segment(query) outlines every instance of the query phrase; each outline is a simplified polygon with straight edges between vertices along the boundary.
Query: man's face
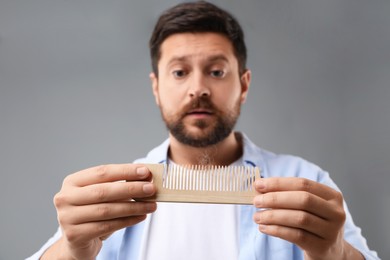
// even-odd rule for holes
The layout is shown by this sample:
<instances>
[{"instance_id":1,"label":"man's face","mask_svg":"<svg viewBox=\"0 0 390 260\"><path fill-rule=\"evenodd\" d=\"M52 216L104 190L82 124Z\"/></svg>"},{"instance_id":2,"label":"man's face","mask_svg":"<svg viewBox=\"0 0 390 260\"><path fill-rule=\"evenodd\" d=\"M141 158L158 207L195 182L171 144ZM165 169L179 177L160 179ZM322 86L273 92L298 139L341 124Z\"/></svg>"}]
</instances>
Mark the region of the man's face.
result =
<instances>
[{"instance_id":1,"label":"man's face","mask_svg":"<svg viewBox=\"0 0 390 260\"><path fill-rule=\"evenodd\" d=\"M157 104L160 108L162 116L171 134L181 143L196 147L205 147L218 143L227 137L232 131L240 113L240 106L245 101L250 81L250 71L246 71L243 75L239 75L238 63L233 50L233 46L227 38L219 34L213 33L180 33L168 37L161 45L161 55L158 65L158 78L152 72L151 77L155 99Z\"/></svg>"}]
</instances>

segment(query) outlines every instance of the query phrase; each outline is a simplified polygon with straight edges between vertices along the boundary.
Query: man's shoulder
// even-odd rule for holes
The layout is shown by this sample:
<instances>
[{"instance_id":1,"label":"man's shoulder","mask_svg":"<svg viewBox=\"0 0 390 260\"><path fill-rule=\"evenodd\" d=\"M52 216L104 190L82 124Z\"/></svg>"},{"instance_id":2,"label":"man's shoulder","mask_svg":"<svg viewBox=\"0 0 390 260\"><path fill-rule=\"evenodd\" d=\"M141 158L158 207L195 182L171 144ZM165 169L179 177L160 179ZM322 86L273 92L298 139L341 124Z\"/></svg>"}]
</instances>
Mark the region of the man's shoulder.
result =
<instances>
[{"instance_id":1,"label":"man's shoulder","mask_svg":"<svg viewBox=\"0 0 390 260\"><path fill-rule=\"evenodd\" d=\"M253 161L255 165L261 168L263 177L300 177L312 179L317 181L323 178L327 173L323 171L320 167L313 163L308 161L301 157L289 154L277 153L264 149L258 146L249 140L249 138L245 136L245 143L244 152L244 157L248 158L248 160Z\"/></svg>"},{"instance_id":2,"label":"man's shoulder","mask_svg":"<svg viewBox=\"0 0 390 260\"><path fill-rule=\"evenodd\" d=\"M134 161L134 163L162 163L166 161L168 149L169 147L169 139L166 139L165 141L156 147L149 151L145 157L139 158Z\"/></svg>"}]
</instances>

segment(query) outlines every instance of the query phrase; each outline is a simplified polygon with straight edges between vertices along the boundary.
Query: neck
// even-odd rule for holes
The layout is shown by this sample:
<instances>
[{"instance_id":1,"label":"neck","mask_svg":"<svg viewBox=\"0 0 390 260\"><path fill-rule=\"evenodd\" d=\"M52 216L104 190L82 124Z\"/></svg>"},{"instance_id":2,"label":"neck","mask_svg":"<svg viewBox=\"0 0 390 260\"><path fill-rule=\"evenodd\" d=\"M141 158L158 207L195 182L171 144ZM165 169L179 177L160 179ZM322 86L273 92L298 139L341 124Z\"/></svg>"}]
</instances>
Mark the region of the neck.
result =
<instances>
[{"instance_id":1,"label":"neck","mask_svg":"<svg viewBox=\"0 0 390 260\"><path fill-rule=\"evenodd\" d=\"M243 152L242 144L240 135L232 132L227 138L217 144L206 147L195 147L187 145L180 143L177 139L170 135L170 141L169 156L171 160L177 164L188 165L229 165L241 157Z\"/></svg>"}]
</instances>

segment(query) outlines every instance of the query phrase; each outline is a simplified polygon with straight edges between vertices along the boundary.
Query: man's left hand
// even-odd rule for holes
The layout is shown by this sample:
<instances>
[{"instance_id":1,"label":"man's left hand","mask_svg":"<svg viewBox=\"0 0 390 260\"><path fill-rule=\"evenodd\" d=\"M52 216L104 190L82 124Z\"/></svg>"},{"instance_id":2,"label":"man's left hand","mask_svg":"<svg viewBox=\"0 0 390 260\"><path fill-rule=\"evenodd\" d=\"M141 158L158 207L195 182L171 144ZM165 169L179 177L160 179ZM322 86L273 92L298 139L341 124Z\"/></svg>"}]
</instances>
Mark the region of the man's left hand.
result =
<instances>
[{"instance_id":1,"label":"man's left hand","mask_svg":"<svg viewBox=\"0 0 390 260\"><path fill-rule=\"evenodd\" d=\"M362 255L344 240L343 228L346 216L343 206L343 197L341 193L323 184L303 178L290 177L288 178L269 178L257 180L255 184L256 189L259 194L254 198L254 205L264 210L257 211L254 215L254 220L259 226L259 230L263 233L289 241L300 247L305 252L305 259L351 259L350 256L359 256L353 259L363 259Z\"/></svg>"}]
</instances>

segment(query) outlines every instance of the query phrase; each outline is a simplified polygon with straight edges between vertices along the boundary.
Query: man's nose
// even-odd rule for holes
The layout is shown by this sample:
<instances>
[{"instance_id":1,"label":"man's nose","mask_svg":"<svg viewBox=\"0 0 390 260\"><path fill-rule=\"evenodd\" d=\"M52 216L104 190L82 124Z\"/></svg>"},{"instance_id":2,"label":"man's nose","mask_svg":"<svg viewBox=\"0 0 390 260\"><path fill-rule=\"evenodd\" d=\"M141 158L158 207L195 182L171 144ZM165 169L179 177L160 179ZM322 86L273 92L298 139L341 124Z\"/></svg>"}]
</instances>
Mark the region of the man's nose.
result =
<instances>
[{"instance_id":1,"label":"man's nose","mask_svg":"<svg viewBox=\"0 0 390 260\"><path fill-rule=\"evenodd\" d=\"M190 85L191 83L189 90L189 94L191 98L204 97L210 96L211 92L207 82L203 74L201 73L194 73Z\"/></svg>"}]
</instances>

